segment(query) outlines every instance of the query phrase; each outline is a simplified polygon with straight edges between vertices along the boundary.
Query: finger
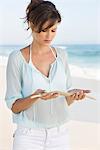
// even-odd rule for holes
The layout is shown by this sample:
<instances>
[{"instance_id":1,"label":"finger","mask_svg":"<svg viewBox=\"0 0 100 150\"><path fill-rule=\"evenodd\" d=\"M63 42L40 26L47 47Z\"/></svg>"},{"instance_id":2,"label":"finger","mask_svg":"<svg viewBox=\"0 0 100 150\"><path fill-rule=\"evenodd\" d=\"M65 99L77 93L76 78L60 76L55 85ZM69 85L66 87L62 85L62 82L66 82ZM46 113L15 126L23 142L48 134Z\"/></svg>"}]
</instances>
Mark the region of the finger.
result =
<instances>
[{"instance_id":1,"label":"finger","mask_svg":"<svg viewBox=\"0 0 100 150\"><path fill-rule=\"evenodd\" d=\"M52 93L46 93L42 94L42 99L45 99L46 100L51 98L52 97Z\"/></svg>"},{"instance_id":2,"label":"finger","mask_svg":"<svg viewBox=\"0 0 100 150\"><path fill-rule=\"evenodd\" d=\"M85 98L85 94L84 91L81 91L79 97L80 100Z\"/></svg>"},{"instance_id":3,"label":"finger","mask_svg":"<svg viewBox=\"0 0 100 150\"><path fill-rule=\"evenodd\" d=\"M51 96L51 98L56 98L57 97L61 95L58 93L53 93Z\"/></svg>"},{"instance_id":4,"label":"finger","mask_svg":"<svg viewBox=\"0 0 100 150\"><path fill-rule=\"evenodd\" d=\"M75 98L74 96L75 100L79 100L79 92L78 92L76 93L75 94Z\"/></svg>"},{"instance_id":5,"label":"finger","mask_svg":"<svg viewBox=\"0 0 100 150\"><path fill-rule=\"evenodd\" d=\"M86 96L84 93L80 99L84 99Z\"/></svg>"},{"instance_id":6,"label":"finger","mask_svg":"<svg viewBox=\"0 0 100 150\"><path fill-rule=\"evenodd\" d=\"M81 92L77 93L76 98L76 100L81 100L85 98L85 95L83 91L79 91Z\"/></svg>"},{"instance_id":7,"label":"finger","mask_svg":"<svg viewBox=\"0 0 100 150\"><path fill-rule=\"evenodd\" d=\"M91 90L83 90L84 93L91 93Z\"/></svg>"},{"instance_id":8,"label":"finger","mask_svg":"<svg viewBox=\"0 0 100 150\"><path fill-rule=\"evenodd\" d=\"M39 89L38 88L34 94L41 94L45 92L45 90Z\"/></svg>"},{"instance_id":9,"label":"finger","mask_svg":"<svg viewBox=\"0 0 100 150\"><path fill-rule=\"evenodd\" d=\"M70 96L70 100L75 100L76 94L74 94Z\"/></svg>"},{"instance_id":10,"label":"finger","mask_svg":"<svg viewBox=\"0 0 100 150\"><path fill-rule=\"evenodd\" d=\"M84 93L83 91L80 91L78 97L78 99L81 99L79 100L83 99L84 95L83 97Z\"/></svg>"}]
</instances>

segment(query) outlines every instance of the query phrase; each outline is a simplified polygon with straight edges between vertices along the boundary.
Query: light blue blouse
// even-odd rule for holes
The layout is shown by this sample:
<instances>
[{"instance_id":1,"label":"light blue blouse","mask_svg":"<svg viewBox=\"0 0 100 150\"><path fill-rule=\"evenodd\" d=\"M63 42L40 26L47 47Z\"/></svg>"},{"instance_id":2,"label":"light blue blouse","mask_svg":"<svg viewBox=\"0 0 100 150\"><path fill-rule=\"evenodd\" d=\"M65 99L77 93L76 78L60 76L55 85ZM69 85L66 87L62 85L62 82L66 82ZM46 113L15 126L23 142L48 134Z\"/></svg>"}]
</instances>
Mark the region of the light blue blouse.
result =
<instances>
[{"instance_id":1,"label":"light blue blouse","mask_svg":"<svg viewBox=\"0 0 100 150\"><path fill-rule=\"evenodd\" d=\"M7 69L7 76L6 74L7 80L6 101L8 107L11 109L13 103L18 99L24 98L30 95L38 89L43 89L49 92L49 91L53 91L57 90L62 91L66 91L70 88L71 84L70 74L67 62L67 54L65 50L59 48L55 48L57 55L55 61L51 64L49 73L49 77L47 77L40 72L33 64L31 61L31 54L29 63L27 63L22 54L20 50L15 51L11 53L8 60ZM31 128L49 128L57 126L59 126L69 120L68 109L68 105L66 100L64 96L60 96L56 98L51 100L46 101L40 98L29 108L28 109L16 114L14 112L13 115L13 122L18 124L19 125Z\"/></svg>"}]
</instances>

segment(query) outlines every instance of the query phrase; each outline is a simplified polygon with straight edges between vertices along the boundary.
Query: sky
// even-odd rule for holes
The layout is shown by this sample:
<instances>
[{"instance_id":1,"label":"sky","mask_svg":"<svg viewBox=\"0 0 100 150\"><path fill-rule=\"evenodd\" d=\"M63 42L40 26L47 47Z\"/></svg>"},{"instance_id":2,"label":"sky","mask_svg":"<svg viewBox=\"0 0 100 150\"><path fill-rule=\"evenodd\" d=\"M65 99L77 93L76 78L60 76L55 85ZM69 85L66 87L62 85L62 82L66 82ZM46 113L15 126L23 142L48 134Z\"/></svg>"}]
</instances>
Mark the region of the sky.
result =
<instances>
[{"instance_id":1,"label":"sky","mask_svg":"<svg viewBox=\"0 0 100 150\"><path fill-rule=\"evenodd\" d=\"M55 39L54 40L53 44L100 44L100 17L99 19L100 13L100 0L51 0L56 6L57 8L60 12L62 17L62 21L60 25L58 26L57 35ZM12 0L6 1L0 0L0 45L12 45L16 44L17 45L21 45L29 43L32 39L31 37L31 33L28 31L26 31L26 26L23 22L25 21L21 18L25 17L25 10L30 0Z\"/></svg>"}]
</instances>

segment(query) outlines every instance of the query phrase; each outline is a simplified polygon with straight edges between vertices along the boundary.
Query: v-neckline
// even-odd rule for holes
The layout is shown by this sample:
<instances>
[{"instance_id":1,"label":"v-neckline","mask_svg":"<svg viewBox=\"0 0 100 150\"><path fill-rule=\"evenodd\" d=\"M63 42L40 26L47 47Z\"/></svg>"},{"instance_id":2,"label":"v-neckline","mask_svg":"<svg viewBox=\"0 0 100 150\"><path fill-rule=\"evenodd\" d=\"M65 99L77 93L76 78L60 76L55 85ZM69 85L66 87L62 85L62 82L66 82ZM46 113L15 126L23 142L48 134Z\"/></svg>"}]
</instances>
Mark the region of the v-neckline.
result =
<instances>
[{"instance_id":1,"label":"v-neckline","mask_svg":"<svg viewBox=\"0 0 100 150\"><path fill-rule=\"evenodd\" d=\"M33 63L32 61L32 49L31 49L31 45L30 45L29 50L30 50L30 59L29 59L29 63L28 64L31 65L37 72L40 73L41 75L48 79L50 78L50 72L51 72L53 66L56 62L58 56L55 56L55 55L51 47L50 47L52 53L55 58L55 60L50 64L50 67L48 72L48 76L45 75L45 74L40 71ZM57 55L57 51L56 51L56 55ZM55 49L56 50L56 49Z\"/></svg>"},{"instance_id":2,"label":"v-neckline","mask_svg":"<svg viewBox=\"0 0 100 150\"><path fill-rule=\"evenodd\" d=\"M50 65L50 68L48 74L48 76L47 76L40 71L32 62L30 58L31 58L31 53L30 44L29 46L29 56L30 54L29 58L29 62L26 61L20 49L20 52L21 56L25 63L30 66L32 67L39 73L47 79L51 78L50 77L50 73L54 64L55 64L58 58L58 54L56 49L55 47L56 54L56 58L54 55L55 59ZM53 56L54 54L54 52L52 51Z\"/></svg>"},{"instance_id":3,"label":"v-neckline","mask_svg":"<svg viewBox=\"0 0 100 150\"><path fill-rule=\"evenodd\" d=\"M45 78L50 79L50 74L53 67L56 62L56 59L51 65L50 63L50 67L48 72L48 76L47 76L43 73L32 63L28 64L32 66L31 67L35 69L38 73L45 77Z\"/></svg>"}]
</instances>

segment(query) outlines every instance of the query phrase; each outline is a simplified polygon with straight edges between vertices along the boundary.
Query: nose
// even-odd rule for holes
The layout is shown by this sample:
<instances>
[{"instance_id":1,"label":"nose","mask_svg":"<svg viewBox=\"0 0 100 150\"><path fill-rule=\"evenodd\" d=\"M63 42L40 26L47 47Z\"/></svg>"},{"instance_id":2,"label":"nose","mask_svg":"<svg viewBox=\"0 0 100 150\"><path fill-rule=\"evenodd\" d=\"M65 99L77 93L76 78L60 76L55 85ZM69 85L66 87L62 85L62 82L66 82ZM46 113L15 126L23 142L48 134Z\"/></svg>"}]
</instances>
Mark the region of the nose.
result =
<instances>
[{"instance_id":1,"label":"nose","mask_svg":"<svg viewBox=\"0 0 100 150\"><path fill-rule=\"evenodd\" d=\"M46 34L46 38L49 39L51 38L52 34L52 32L51 31L47 31Z\"/></svg>"}]
</instances>

